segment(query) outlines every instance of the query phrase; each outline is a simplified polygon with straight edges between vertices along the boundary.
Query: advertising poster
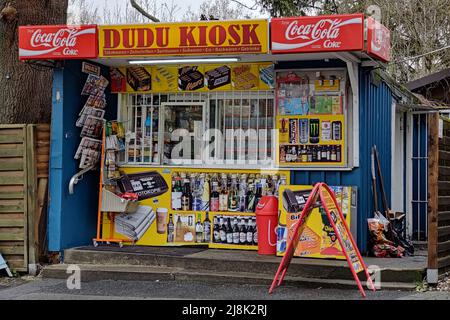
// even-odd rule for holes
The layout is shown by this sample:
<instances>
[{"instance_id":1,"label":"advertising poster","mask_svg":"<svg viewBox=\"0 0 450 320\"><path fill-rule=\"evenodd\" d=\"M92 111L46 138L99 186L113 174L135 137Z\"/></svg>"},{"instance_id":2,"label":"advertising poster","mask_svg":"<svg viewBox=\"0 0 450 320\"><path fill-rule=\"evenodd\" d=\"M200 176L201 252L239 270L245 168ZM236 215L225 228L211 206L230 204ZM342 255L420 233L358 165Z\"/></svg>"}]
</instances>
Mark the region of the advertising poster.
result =
<instances>
[{"instance_id":1,"label":"advertising poster","mask_svg":"<svg viewBox=\"0 0 450 320\"><path fill-rule=\"evenodd\" d=\"M238 91L269 90L274 88L274 67L272 63L237 63L235 64L205 65L145 66L137 66L129 67L111 68L110 73L113 94L114 93L157 92L197 92L220 91Z\"/></svg>"},{"instance_id":2,"label":"advertising poster","mask_svg":"<svg viewBox=\"0 0 450 320\"><path fill-rule=\"evenodd\" d=\"M257 233L255 211L255 204L249 199L256 199L249 194L250 186L255 186L259 183L270 185L275 189L275 183L279 183L284 180L289 185L290 176L288 171L275 171L171 168L121 168L123 178L118 181L118 186L122 192L136 193L140 202L137 212L112 214L103 212L102 227L103 238L123 239L128 244L151 246L176 246L193 245L206 246L210 248L225 249L257 250L257 245L254 238ZM231 184L225 193L224 189L220 189L219 182L226 178ZM244 185L241 181L245 181L245 187L247 191L242 198ZM185 185L189 185L190 192L186 191ZM233 181L239 181L238 187ZM205 179L209 182L204 183ZM272 178L276 176L277 180Z\"/></svg>"},{"instance_id":3,"label":"advertising poster","mask_svg":"<svg viewBox=\"0 0 450 320\"><path fill-rule=\"evenodd\" d=\"M294 256L298 257L317 258L345 259L333 228L324 210L320 205L315 206L308 219L295 252ZM287 246L287 239L292 238L295 225L300 217L302 207L307 201L312 186L299 186L289 185L280 187L279 218L279 224L277 232L278 236L277 243L277 256L284 256ZM348 225L350 225L351 215L356 214L357 206L352 206L352 202L356 204L356 199L351 198L356 196L356 188L343 186L329 187L336 194L336 198ZM294 196L292 199L287 196L286 190L292 191ZM301 209L291 209L296 207ZM298 210L298 212L292 212Z\"/></svg>"}]
</instances>

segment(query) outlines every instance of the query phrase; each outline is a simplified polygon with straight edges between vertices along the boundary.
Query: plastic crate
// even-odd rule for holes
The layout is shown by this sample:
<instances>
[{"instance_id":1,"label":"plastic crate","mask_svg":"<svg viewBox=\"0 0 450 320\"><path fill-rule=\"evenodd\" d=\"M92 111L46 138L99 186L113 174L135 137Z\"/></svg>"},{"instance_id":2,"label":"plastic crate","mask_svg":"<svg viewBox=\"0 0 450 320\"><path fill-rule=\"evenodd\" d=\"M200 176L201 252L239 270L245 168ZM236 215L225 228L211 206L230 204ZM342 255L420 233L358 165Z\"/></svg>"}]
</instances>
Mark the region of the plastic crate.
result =
<instances>
[{"instance_id":1,"label":"plastic crate","mask_svg":"<svg viewBox=\"0 0 450 320\"><path fill-rule=\"evenodd\" d=\"M130 213L133 213L137 211L139 205L138 201L126 200L107 190L103 188L102 193L102 204L101 211L106 212Z\"/></svg>"}]
</instances>

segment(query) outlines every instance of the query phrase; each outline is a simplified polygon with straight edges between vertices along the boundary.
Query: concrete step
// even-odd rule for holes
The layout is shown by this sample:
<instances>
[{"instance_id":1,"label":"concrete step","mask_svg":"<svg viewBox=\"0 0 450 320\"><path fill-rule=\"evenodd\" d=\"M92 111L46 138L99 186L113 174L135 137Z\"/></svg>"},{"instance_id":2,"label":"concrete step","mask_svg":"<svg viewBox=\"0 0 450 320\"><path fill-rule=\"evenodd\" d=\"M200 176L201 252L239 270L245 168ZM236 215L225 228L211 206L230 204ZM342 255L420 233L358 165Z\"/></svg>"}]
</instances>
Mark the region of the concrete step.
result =
<instances>
[{"instance_id":1,"label":"concrete step","mask_svg":"<svg viewBox=\"0 0 450 320\"><path fill-rule=\"evenodd\" d=\"M117 281L121 280L132 281L187 281L220 284L235 284L258 285L267 286L268 290L274 277L266 274L258 274L246 272L235 272L231 273L206 270L187 270L182 268L154 267L124 265L116 266L96 265L88 264L86 265L79 265L81 273L81 281L86 282L106 280L112 280ZM317 278L308 278L290 275L285 278L283 285L286 286L310 288L324 288L357 289L356 283L352 280L323 279ZM46 266L42 274L43 278L60 279L68 279L67 269L69 265L65 264ZM415 289L415 285L407 283L387 282L383 282L380 290L402 290L409 291Z\"/></svg>"},{"instance_id":2,"label":"concrete step","mask_svg":"<svg viewBox=\"0 0 450 320\"><path fill-rule=\"evenodd\" d=\"M160 251L154 253L150 250L141 253L122 251L103 251L88 249L71 249L65 251L64 264L79 264L84 265L89 264L110 266L115 265L125 265L141 267L152 267L179 268L186 270L211 270L215 273L223 273L228 275L238 273L250 273L255 274L259 277L264 276L273 277L280 263L281 258L275 257L258 256L255 252L219 250L209 250L183 255L181 251L176 251L173 255L174 250ZM346 261L314 259L293 259L288 272L288 276L312 279L330 280L354 280ZM405 259L380 259L366 258L366 265L378 265L382 282L414 284L422 281L425 270L424 266L413 261ZM360 273L360 279L365 281L365 273Z\"/></svg>"}]
</instances>

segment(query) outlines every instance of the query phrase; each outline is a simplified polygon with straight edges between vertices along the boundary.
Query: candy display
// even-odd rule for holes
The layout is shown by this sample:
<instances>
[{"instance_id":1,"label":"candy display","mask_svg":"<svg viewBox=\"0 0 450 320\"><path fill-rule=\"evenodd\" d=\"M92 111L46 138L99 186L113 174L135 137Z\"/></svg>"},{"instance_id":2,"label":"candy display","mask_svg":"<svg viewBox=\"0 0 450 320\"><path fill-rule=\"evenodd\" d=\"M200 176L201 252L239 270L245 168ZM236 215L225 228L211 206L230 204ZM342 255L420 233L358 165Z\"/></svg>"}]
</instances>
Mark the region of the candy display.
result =
<instances>
[{"instance_id":1,"label":"candy display","mask_svg":"<svg viewBox=\"0 0 450 320\"><path fill-rule=\"evenodd\" d=\"M183 91L194 91L204 87L205 83L204 75L199 71L197 66L189 66L187 67L180 68L178 72L179 76L178 83L179 89Z\"/></svg>"},{"instance_id":2,"label":"candy display","mask_svg":"<svg viewBox=\"0 0 450 320\"><path fill-rule=\"evenodd\" d=\"M207 87L211 90L213 90L231 83L231 69L227 66L224 66L208 71L205 73L206 83Z\"/></svg>"},{"instance_id":3,"label":"candy display","mask_svg":"<svg viewBox=\"0 0 450 320\"><path fill-rule=\"evenodd\" d=\"M151 76L149 72L143 67L129 67L131 68L127 68L127 80L128 84L132 87L134 91L147 91L151 90Z\"/></svg>"}]
</instances>

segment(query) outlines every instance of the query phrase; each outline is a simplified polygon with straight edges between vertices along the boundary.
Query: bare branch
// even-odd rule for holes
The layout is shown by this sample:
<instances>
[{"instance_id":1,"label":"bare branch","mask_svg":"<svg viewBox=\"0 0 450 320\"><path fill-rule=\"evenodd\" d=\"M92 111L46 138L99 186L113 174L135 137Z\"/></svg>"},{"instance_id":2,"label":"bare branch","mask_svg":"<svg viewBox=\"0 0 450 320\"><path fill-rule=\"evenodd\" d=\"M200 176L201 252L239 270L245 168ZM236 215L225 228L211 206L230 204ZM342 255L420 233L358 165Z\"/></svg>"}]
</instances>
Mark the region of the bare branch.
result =
<instances>
[{"instance_id":1,"label":"bare branch","mask_svg":"<svg viewBox=\"0 0 450 320\"><path fill-rule=\"evenodd\" d=\"M237 0L230 0L233 2L241 6L250 10L257 10L259 5L257 1L256 0L254 4L252 4L254 5L250 7L243 3Z\"/></svg>"},{"instance_id":2,"label":"bare branch","mask_svg":"<svg viewBox=\"0 0 450 320\"><path fill-rule=\"evenodd\" d=\"M130 2L131 6L144 16L151 20L151 21L155 22L159 22L161 21L157 18L153 16L147 12L134 0L130 0Z\"/></svg>"}]
</instances>

